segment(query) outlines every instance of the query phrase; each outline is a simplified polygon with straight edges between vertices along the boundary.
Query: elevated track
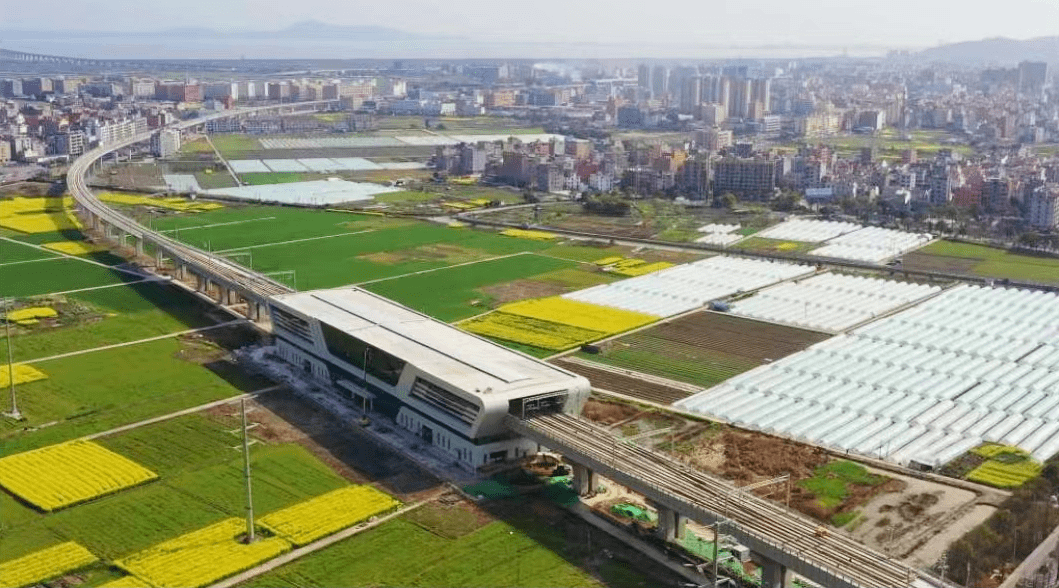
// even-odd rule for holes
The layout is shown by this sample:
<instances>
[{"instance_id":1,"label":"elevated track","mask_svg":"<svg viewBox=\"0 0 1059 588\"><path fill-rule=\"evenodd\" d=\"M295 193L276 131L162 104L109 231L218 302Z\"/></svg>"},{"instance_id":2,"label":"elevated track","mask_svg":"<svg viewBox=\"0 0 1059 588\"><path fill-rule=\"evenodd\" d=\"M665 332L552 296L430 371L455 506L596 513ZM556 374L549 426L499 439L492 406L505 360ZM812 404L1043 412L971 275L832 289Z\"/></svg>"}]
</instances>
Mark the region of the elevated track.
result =
<instances>
[{"instance_id":1,"label":"elevated track","mask_svg":"<svg viewBox=\"0 0 1059 588\"><path fill-rule=\"evenodd\" d=\"M740 544L827 588L890 588L932 585L918 577L914 570L833 530L826 530L818 524L778 504L740 490L732 484L692 468L666 455L618 438L602 427L568 414L553 414L524 420L509 414L506 423L510 429L559 452L569 459L634 490L655 503L704 525L725 519L723 533L733 536Z\"/></svg>"}]
</instances>

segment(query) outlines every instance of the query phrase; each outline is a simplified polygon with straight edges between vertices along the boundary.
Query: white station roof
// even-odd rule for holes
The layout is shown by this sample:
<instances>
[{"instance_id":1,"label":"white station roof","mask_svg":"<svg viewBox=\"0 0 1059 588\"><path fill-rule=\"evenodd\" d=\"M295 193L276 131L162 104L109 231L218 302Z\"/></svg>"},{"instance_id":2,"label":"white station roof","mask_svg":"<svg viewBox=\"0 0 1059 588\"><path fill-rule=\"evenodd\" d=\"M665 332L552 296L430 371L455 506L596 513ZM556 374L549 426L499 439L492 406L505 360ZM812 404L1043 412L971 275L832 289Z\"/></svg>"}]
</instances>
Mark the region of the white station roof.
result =
<instances>
[{"instance_id":1,"label":"white station roof","mask_svg":"<svg viewBox=\"0 0 1059 588\"><path fill-rule=\"evenodd\" d=\"M514 393L512 397L524 396L527 388L543 388L532 393L564 390L579 376L482 339L357 287L348 287L275 296L273 300L281 305L325 323L365 342L373 347L405 360L420 370L467 392L479 395Z\"/></svg>"}]
</instances>

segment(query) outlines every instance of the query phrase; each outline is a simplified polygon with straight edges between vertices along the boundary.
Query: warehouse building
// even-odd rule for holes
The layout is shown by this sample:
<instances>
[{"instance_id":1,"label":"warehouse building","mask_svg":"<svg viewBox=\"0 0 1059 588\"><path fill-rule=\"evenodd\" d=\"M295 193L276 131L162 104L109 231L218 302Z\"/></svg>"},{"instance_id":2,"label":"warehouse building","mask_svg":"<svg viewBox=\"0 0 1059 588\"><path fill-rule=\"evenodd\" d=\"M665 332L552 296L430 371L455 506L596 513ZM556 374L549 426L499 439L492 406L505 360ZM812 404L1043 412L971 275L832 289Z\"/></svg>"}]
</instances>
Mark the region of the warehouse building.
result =
<instances>
[{"instance_id":1,"label":"warehouse building","mask_svg":"<svg viewBox=\"0 0 1059 588\"><path fill-rule=\"evenodd\" d=\"M333 389L366 409L380 412L450 455L463 466L472 467L534 453L540 448L535 443L512 434L502 423L508 412L521 416L537 411L559 411L579 413L591 390L587 379L470 334L359 288L341 288L275 296L270 303L278 355L311 378L329 383Z\"/></svg>"}]
</instances>

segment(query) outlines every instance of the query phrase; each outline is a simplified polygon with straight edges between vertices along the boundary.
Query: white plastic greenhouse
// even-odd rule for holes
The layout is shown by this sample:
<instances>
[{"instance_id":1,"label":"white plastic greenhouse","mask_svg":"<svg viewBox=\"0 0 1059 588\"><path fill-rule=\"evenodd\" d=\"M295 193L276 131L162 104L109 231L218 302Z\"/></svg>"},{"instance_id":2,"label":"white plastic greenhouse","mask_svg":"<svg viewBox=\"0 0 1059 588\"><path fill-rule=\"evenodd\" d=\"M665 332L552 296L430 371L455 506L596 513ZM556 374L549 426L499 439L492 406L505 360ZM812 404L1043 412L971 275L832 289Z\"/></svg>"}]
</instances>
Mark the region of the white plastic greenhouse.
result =
<instances>
[{"instance_id":1,"label":"white plastic greenhouse","mask_svg":"<svg viewBox=\"0 0 1059 588\"><path fill-rule=\"evenodd\" d=\"M909 309L815 345L806 350L745 373L677 403L678 407L844 451L885 458L903 464L911 462L940 466L986 440L1020 446L1041 462L1059 451L1059 294L1024 290L963 286L956 287Z\"/></svg>"},{"instance_id":2,"label":"white plastic greenhouse","mask_svg":"<svg viewBox=\"0 0 1059 588\"><path fill-rule=\"evenodd\" d=\"M703 236L695 239L694 243L699 243L726 246L744 239L744 236L738 233L723 233L717 232L715 233L707 233Z\"/></svg>"},{"instance_id":3,"label":"white plastic greenhouse","mask_svg":"<svg viewBox=\"0 0 1059 588\"><path fill-rule=\"evenodd\" d=\"M650 274L565 294L565 298L664 317L699 308L712 300L740 292L755 290L788 279L811 274L815 271L812 266L725 256L717 256L688 264L680 265Z\"/></svg>"},{"instance_id":4,"label":"white plastic greenhouse","mask_svg":"<svg viewBox=\"0 0 1059 588\"><path fill-rule=\"evenodd\" d=\"M826 273L795 282L788 282L771 287L734 304L732 313L751 318L787 324L794 326L831 332L841 331L940 291L940 287L872 278Z\"/></svg>"},{"instance_id":5,"label":"white plastic greenhouse","mask_svg":"<svg viewBox=\"0 0 1059 588\"><path fill-rule=\"evenodd\" d=\"M754 234L755 236L771 239L804 242L821 242L861 229L863 226L853 223L798 218L794 218Z\"/></svg>"},{"instance_id":6,"label":"white plastic greenhouse","mask_svg":"<svg viewBox=\"0 0 1059 588\"><path fill-rule=\"evenodd\" d=\"M845 259L880 263L926 244L933 238L927 234L917 234L876 227L867 227L829 240L825 245L809 252L810 255L840 259Z\"/></svg>"}]
</instances>

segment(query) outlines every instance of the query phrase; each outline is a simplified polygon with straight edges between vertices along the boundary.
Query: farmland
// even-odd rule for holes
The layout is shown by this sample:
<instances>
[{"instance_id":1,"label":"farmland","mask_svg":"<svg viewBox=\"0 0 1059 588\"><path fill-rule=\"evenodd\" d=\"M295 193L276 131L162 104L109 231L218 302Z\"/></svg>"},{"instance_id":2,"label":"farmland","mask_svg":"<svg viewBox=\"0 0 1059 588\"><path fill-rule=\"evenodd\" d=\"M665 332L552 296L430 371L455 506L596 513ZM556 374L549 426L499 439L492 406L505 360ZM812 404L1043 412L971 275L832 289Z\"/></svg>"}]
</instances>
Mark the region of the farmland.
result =
<instances>
[{"instance_id":1,"label":"farmland","mask_svg":"<svg viewBox=\"0 0 1059 588\"><path fill-rule=\"evenodd\" d=\"M770 360L777 359L798 351L828 337L818 333L753 321L716 313L701 312L664 323L607 343L600 354L578 353L581 358L705 387L709 387ZM645 390L647 396L653 395Z\"/></svg>"},{"instance_id":2,"label":"farmland","mask_svg":"<svg viewBox=\"0 0 1059 588\"><path fill-rule=\"evenodd\" d=\"M497 587L516 586L612 586L619 587L644 585L648 578L634 568L613 560L598 567L597 578L582 569L591 559L591 554L568 534L580 531L583 540L585 530L564 528L551 522L551 518L525 512L504 516L502 521L490 522L470 532L441 535L412 521L421 519L408 515L346 540L254 579L244 586L304 586L308 585L363 587L384 585L399 586Z\"/></svg>"},{"instance_id":3,"label":"farmland","mask_svg":"<svg viewBox=\"0 0 1059 588\"><path fill-rule=\"evenodd\" d=\"M1000 279L1007 279L1045 284L1059 284L1059 258L1021 254L981 245L948 241L938 241L903 257L903 266L910 269L955 273Z\"/></svg>"},{"instance_id":4,"label":"farmland","mask_svg":"<svg viewBox=\"0 0 1059 588\"><path fill-rule=\"evenodd\" d=\"M227 354L223 350L202 344L195 347L174 337L151 342L81 354L36 364L48 375L47 379L17 386L19 405L28 420L20 423L7 420L0 422L0 440L4 454L39 447L85 434L264 387L268 383L241 373L222 358ZM24 432L22 427L33 427L50 422L48 427ZM137 369L122 369L118 366L137 366ZM200 361L187 361L183 357L192 357Z\"/></svg>"}]
</instances>

